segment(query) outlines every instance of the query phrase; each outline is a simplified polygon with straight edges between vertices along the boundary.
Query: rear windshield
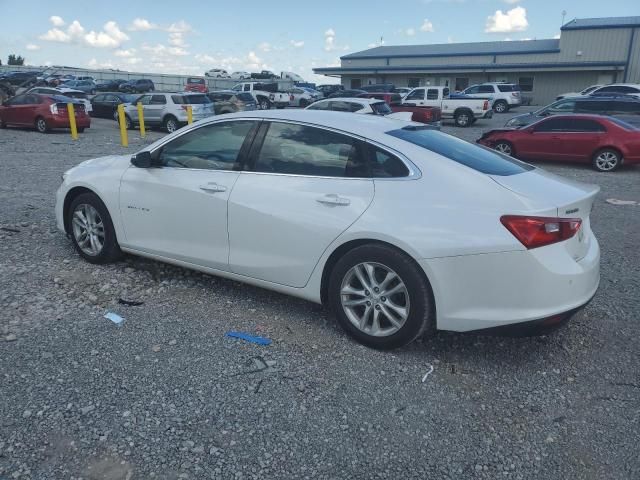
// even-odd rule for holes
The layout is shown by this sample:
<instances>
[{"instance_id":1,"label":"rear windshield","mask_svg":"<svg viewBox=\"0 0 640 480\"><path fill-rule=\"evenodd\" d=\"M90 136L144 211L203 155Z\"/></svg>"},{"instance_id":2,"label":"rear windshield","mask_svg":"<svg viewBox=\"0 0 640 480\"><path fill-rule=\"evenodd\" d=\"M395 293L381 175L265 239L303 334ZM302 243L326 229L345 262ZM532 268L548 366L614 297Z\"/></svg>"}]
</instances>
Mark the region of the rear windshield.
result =
<instances>
[{"instance_id":1,"label":"rear windshield","mask_svg":"<svg viewBox=\"0 0 640 480\"><path fill-rule=\"evenodd\" d=\"M521 89L519 85L498 85L498 88L500 92L513 92L520 91Z\"/></svg>"},{"instance_id":2,"label":"rear windshield","mask_svg":"<svg viewBox=\"0 0 640 480\"><path fill-rule=\"evenodd\" d=\"M255 102L255 101L252 95L248 93L240 93L236 94L237 99L244 102Z\"/></svg>"},{"instance_id":3,"label":"rear windshield","mask_svg":"<svg viewBox=\"0 0 640 480\"><path fill-rule=\"evenodd\" d=\"M390 107L384 102L377 102L370 105L374 113L381 115L386 115L392 113L392 111Z\"/></svg>"},{"instance_id":4,"label":"rear windshield","mask_svg":"<svg viewBox=\"0 0 640 480\"><path fill-rule=\"evenodd\" d=\"M187 83L192 84L205 84L204 79L200 78L188 78L187 81Z\"/></svg>"},{"instance_id":5,"label":"rear windshield","mask_svg":"<svg viewBox=\"0 0 640 480\"><path fill-rule=\"evenodd\" d=\"M635 131L640 129L637 127L620 119L613 117L609 117L608 120L629 131Z\"/></svg>"},{"instance_id":6,"label":"rear windshield","mask_svg":"<svg viewBox=\"0 0 640 480\"><path fill-rule=\"evenodd\" d=\"M482 147L477 146L460 139L426 127L410 127L386 132L388 134L424 148L482 173L491 175L508 176L526 172L533 169L534 167Z\"/></svg>"}]
</instances>

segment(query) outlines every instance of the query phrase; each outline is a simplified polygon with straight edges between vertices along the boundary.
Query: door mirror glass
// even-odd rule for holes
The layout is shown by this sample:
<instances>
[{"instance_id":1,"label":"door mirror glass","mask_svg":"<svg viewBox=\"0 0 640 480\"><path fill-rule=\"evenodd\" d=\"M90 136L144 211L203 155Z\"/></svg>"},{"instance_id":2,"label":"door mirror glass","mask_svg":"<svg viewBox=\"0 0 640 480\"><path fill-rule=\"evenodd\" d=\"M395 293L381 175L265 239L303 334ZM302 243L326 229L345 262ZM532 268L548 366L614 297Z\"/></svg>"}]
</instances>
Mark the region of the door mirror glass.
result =
<instances>
[{"instance_id":1,"label":"door mirror glass","mask_svg":"<svg viewBox=\"0 0 640 480\"><path fill-rule=\"evenodd\" d=\"M150 152L146 151L142 151L132 157L131 162L132 165L139 168L149 168L153 166L153 162L152 157Z\"/></svg>"}]
</instances>

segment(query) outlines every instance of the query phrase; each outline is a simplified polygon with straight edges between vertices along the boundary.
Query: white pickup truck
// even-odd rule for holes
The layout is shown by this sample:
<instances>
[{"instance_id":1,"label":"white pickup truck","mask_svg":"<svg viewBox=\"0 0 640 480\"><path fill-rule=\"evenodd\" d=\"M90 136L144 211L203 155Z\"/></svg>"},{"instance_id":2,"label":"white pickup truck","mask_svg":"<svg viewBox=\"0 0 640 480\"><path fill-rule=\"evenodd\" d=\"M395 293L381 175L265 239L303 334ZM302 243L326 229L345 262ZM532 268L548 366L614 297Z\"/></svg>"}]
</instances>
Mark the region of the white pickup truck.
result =
<instances>
[{"instance_id":1,"label":"white pickup truck","mask_svg":"<svg viewBox=\"0 0 640 480\"><path fill-rule=\"evenodd\" d=\"M491 98L472 98L461 95L450 95L450 91L448 87L436 86L423 87L415 88L409 92L403 100L403 104L437 107L441 108L441 115L442 119L454 119L455 125L461 127L467 127L474 123L478 118L491 118L493 114Z\"/></svg>"},{"instance_id":2,"label":"white pickup truck","mask_svg":"<svg viewBox=\"0 0 640 480\"><path fill-rule=\"evenodd\" d=\"M236 85L231 89L237 92L246 92L251 94L255 99L259 109L266 110L270 109L274 106L280 109L284 108L289 105L290 99L290 94L278 91L278 82L244 82Z\"/></svg>"}]
</instances>

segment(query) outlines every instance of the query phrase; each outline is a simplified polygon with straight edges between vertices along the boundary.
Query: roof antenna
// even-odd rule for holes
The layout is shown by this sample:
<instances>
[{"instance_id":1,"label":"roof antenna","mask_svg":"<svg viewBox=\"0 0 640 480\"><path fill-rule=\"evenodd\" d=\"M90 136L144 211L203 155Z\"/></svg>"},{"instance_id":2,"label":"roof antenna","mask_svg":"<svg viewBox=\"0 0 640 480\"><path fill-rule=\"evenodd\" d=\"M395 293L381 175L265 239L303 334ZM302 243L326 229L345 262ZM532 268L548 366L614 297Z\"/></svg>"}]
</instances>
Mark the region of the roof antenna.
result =
<instances>
[{"instance_id":1,"label":"roof antenna","mask_svg":"<svg viewBox=\"0 0 640 480\"><path fill-rule=\"evenodd\" d=\"M564 10L560 13L562 13L562 18L561 25L562 27L565 23L565 19L567 12L568 11Z\"/></svg>"},{"instance_id":2,"label":"roof antenna","mask_svg":"<svg viewBox=\"0 0 640 480\"><path fill-rule=\"evenodd\" d=\"M384 44L384 40L382 35L380 38L380 45L382 46Z\"/></svg>"}]
</instances>

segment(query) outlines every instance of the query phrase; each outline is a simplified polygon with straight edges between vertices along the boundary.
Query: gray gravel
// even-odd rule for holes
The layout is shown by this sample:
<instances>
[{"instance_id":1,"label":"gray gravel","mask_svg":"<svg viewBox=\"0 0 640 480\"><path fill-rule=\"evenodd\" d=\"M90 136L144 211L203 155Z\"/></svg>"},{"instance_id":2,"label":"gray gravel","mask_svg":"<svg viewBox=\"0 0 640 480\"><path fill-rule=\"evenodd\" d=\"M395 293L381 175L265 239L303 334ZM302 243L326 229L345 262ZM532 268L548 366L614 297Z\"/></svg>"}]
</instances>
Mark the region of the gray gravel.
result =
<instances>
[{"instance_id":1,"label":"gray gravel","mask_svg":"<svg viewBox=\"0 0 640 480\"><path fill-rule=\"evenodd\" d=\"M237 283L133 257L111 266L94 266L82 261L54 226L54 194L64 170L92 156L121 152L114 121L96 120L77 143L63 132L46 135L19 129L0 130L0 479L199 479L332 478L543 479L640 479L640 343L638 337L640 258L640 206L615 206L604 202L608 198L640 201L640 168L627 168L612 174L598 174L586 166L545 165L549 170L603 187L591 219L602 248L602 284L594 301L565 328L547 337L519 339L445 333L390 354L369 350L349 340L320 306ZM264 348L223 336L231 328L271 337L273 344ZM444 128L471 141L491 125L502 125L509 116L497 115L492 121L467 129ZM102 317L109 310L126 318L121 328ZM136 307L119 304L119 298L145 303ZM144 142L132 139L131 153ZM151 132L147 142L160 137L162 132ZM435 371L421 382L431 365Z\"/></svg>"}]
</instances>

